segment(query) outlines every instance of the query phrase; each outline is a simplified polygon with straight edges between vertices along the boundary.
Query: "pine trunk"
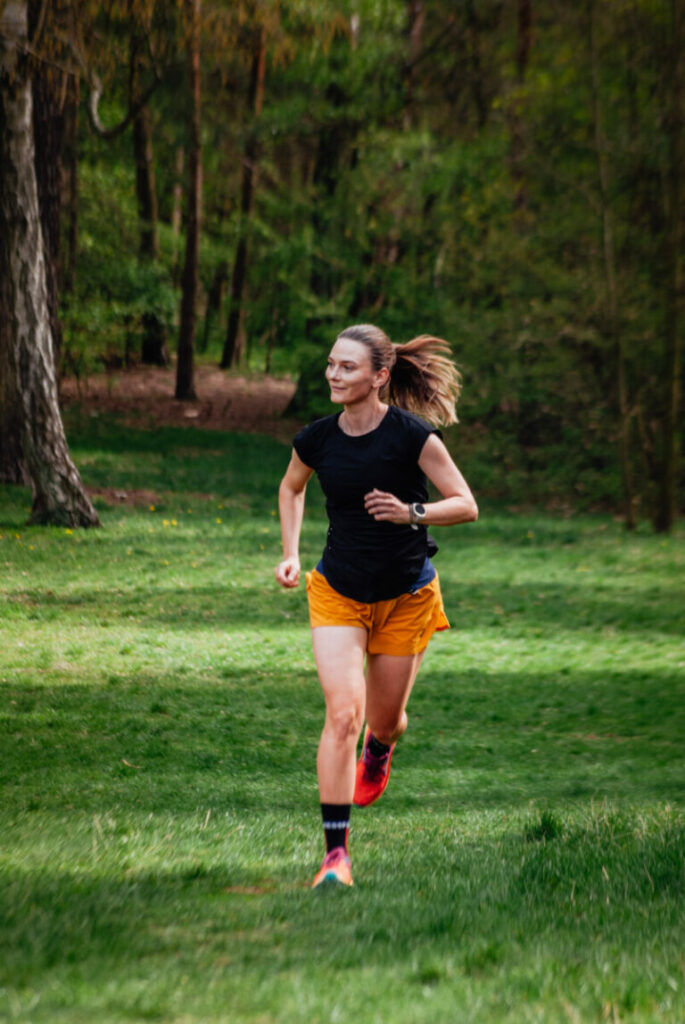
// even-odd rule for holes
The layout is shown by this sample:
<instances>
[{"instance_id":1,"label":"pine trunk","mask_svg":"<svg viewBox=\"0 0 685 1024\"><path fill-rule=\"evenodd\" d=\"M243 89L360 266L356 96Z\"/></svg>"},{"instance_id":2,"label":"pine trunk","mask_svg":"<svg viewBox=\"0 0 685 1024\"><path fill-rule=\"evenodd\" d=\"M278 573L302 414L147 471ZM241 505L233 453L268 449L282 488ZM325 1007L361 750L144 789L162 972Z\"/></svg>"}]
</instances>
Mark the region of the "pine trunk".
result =
<instances>
[{"instance_id":1,"label":"pine trunk","mask_svg":"<svg viewBox=\"0 0 685 1024\"><path fill-rule=\"evenodd\" d=\"M239 362L244 348L244 295L248 265L248 235L253 202L258 159L258 144L256 130L255 126L248 134L244 157L241 196L241 213L239 238L232 272L229 315L225 342L220 366L228 369ZM263 100L266 46L265 31L261 28L253 57L248 105L256 120L260 116Z\"/></svg>"},{"instance_id":2,"label":"pine trunk","mask_svg":"<svg viewBox=\"0 0 685 1024\"><path fill-rule=\"evenodd\" d=\"M196 326L196 309L198 286L198 269L201 214L202 175L200 91L200 68L199 35L200 0L185 0L189 13L189 38L188 45L189 67L189 78L192 106L189 159L185 263L182 278L182 296L175 398L182 400L195 400L194 377L194 353Z\"/></svg>"},{"instance_id":3,"label":"pine trunk","mask_svg":"<svg viewBox=\"0 0 685 1024\"><path fill-rule=\"evenodd\" d=\"M607 331L616 355L617 392L619 423L619 454L623 486L623 497L625 524L627 529L634 529L636 525L636 507L637 501L634 489L631 456L631 420L629 406L626 351L622 328L620 323L613 222L609 193L609 166L601 106L599 54L597 45L594 7L591 5L589 13L589 40L591 67L592 107L600 200L603 257L606 286L606 307Z\"/></svg>"},{"instance_id":4,"label":"pine trunk","mask_svg":"<svg viewBox=\"0 0 685 1024\"><path fill-rule=\"evenodd\" d=\"M666 190L667 223L665 245L667 276L665 330L665 364L662 376L663 386L657 490L653 521L655 531L662 533L672 530L676 515L676 495L678 475L678 418L680 398L681 359L682 275L682 219L680 169L682 157L682 53L684 16L680 0L671 0L670 73L668 77L670 93L667 106L666 121L668 137L668 176Z\"/></svg>"},{"instance_id":5,"label":"pine trunk","mask_svg":"<svg viewBox=\"0 0 685 1024\"><path fill-rule=\"evenodd\" d=\"M7 275L9 328L0 335L8 344L0 364L8 370L5 382L18 413L23 454L33 490L31 522L75 526L97 526L99 521L69 454L59 409L50 322L44 251L36 181L33 124L32 85L23 53L27 44L27 5L25 1L6 4L0 18L0 245L3 249L0 265Z\"/></svg>"},{"instance_id":6,"label":"pine trunk","mask_svg":"<svg viewBox=\"0 0 685 1024\"><path fill-rule=\"evenodd\" d=\"M150 111L147 104L142 107L134 118L132 135L136 175L136 188L139 228L139 253L142 260L156 260L159 254L158 229L158 210L152 142L152 131ZM131 39L129 102L131 106L137 103L141 87L141 60L140 55L141 43L134 32Z\"/></svg>"}]
</instances>

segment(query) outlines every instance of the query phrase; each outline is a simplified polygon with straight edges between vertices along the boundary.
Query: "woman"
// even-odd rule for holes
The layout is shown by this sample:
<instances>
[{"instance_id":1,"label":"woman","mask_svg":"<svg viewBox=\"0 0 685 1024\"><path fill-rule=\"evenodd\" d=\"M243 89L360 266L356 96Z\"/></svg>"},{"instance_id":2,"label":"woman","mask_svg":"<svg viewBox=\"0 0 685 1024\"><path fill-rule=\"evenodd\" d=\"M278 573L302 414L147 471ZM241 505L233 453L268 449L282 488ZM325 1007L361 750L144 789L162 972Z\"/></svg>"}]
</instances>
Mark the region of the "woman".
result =
<instances>
[{"instance_id":1,"label":"woman","mask_svg":"<svg viewBox=\"0 0 685 1024\"><path fill-rule=\"evenodd\" d=\"M275 570L276 581L285 588L298 587L300 575L299 541L307 482L316 471L327 500L329 523L326 547L318 567L306 577L314 656L327 710L316 763L327 852L312 887L329 882L353 885L347 842L351 805L366 806L378 798L387 785L394 746L408 726L406 706L423 655L433 631L448 628L437 575L428 556L438 549L425 527L474 521L479 513L470 489L446 449L438 430L422 419L444 424L456 422L455 404L459 393L459 374L448 356L448 343L425 335L403 345L393 345L383 331L371 325L356 325L341 332L331 350L326 371L333 402L342 404L342 412L313 422L295 436L292 457L278 492L284 557ZM365 716L367 724L360 760L355 766L357 743ZM427 478L435 485L442 499L428 503Z\"/></svg>"}]
</instances>

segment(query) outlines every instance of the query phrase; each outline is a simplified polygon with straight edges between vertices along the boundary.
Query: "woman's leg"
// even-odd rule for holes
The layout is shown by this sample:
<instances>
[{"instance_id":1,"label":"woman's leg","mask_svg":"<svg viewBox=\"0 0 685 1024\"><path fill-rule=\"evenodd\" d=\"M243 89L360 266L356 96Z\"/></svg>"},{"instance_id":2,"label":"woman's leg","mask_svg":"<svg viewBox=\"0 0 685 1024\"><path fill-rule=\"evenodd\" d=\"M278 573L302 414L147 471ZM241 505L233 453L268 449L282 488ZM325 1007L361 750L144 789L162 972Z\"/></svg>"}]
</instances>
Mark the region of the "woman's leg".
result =
<instances>
[{"instance_id":1,"label":"woman's leg","mask_svg":"<svg viewBox=\"0 0 685 1024\"><path fill-rule=\"evenodd\" d=\"M406 706L425 651L413 655L401 656L382 654L371 654L367 655L366 674L366 718L370 731L377 740L386 745L390 745L400 738L407 728Z\"/></svg>"},{"instance_id":2,"label":"woman's leg","mask_svg":"<svg viewBox=\"0 0 685 1024\"><path fill-rule=\"evenodd\" d=\"M326 716L318 750L317 765L321 803L342 805L351 803L354 789L356 748L364 717L366 685L364 675L364 660L368 634L364 628L349 626L323 626L312 629L312 638L315 661L326 704Z\"/></svg>"}]
</instances>

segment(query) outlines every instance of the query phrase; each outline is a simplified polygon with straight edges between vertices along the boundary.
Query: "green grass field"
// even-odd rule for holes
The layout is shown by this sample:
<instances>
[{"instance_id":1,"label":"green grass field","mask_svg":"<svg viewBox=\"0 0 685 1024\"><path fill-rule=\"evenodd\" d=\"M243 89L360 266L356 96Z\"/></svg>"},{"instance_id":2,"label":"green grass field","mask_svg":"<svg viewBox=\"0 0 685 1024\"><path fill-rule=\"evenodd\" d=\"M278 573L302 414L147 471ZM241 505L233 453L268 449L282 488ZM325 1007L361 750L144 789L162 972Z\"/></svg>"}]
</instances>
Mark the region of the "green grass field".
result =
<instances>
[{"instance_id":1,"label":"green grass field","mask_svg":"<svg viewBox=\"0 0 685 1024\"><path fill-rule=\"evenodd\" d=\"M27 1022L233 1022L253 1024L472 1022L682 1022L685 1018L685 736L683 536L626 535L610 518L525 517L482 506L478 524L436 533L441 549L436 560L453 629L434 640L410 705L410 730L397 748L389 790L378 804L352 816L353 891L312 893L308 886L323 854L314 757L324 709L311 657L304 592L281 593L271 575L280 553L275 491L289 450L265 438L169 429L148 434L72 415L68 425L73 452L88 485L156 494L140 506L100 507L102 531L27 528L28 491L0 489L1 634L0 1019ZM322 502L312 485L303 540L303 563L317 559L325 532Z\"/></svg>"}]
</instances>

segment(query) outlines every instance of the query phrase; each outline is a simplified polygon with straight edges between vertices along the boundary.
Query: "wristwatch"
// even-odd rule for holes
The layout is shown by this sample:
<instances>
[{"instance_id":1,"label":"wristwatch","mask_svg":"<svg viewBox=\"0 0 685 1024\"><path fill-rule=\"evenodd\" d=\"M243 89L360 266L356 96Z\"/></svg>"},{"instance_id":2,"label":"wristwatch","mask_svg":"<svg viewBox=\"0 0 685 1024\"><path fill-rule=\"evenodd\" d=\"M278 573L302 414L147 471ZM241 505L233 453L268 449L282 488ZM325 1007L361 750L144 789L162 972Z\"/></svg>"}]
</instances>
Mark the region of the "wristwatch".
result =
<instances>
[{"instance_id":1,"label":"wristwatch","mask_svg":"<svg viewBox=\"0 0 685 1024\"><path fill-rule=\"evenodd\" d=\"M422 504L415 502L409 504L409 520L413 529L418 530L418 524L426 518L426 509Z\"/></svg>"}]
</instances>

